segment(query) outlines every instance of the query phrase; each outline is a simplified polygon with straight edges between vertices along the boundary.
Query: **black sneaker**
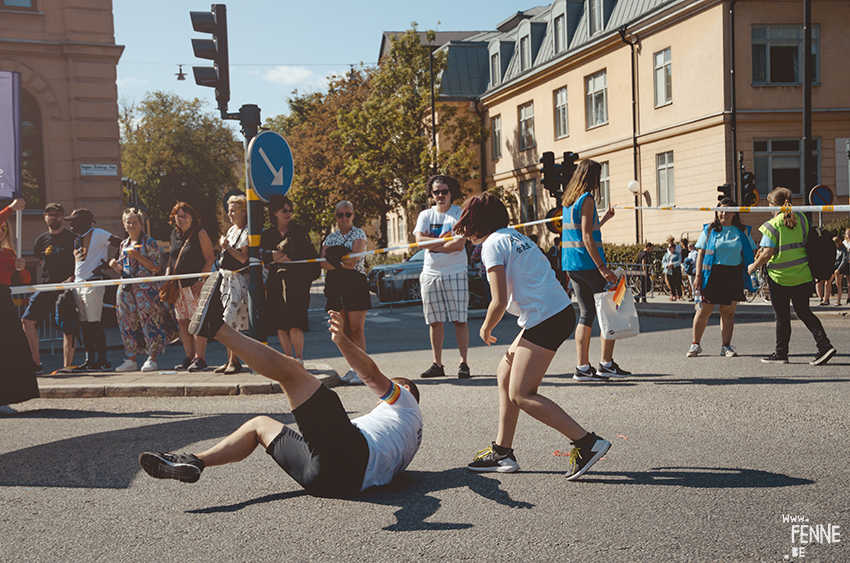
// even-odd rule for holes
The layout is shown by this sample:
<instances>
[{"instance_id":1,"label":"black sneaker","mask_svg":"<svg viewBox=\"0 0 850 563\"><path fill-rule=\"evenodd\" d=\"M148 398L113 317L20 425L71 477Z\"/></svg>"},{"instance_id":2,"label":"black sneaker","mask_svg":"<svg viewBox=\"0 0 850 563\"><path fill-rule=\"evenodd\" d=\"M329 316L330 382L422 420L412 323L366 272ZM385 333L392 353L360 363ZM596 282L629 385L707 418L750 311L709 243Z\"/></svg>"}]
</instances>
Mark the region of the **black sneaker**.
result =
<instances>
[{"instance_id":1,"label":"black sneaker","mask_svg":"<svg viewBox=\"0 0 850 563\"><path fill-rule=\"evenodd\" d=\"M174 479L182 482L193 483L198 481L205 466L204 462L191 454L180 454L156 452L144 452L139 457L139 463L146 473L157 479Z\"/></svg>"},{"instance_id":2,"label":"black sneaker","mask_svg":"<svg viewBox=\"0 0 850 563\"><path fill-rule=\"evenodd\" d=\"M836 353L836 349L833 347L829 347L831 348L818 352L814 360L810 362L810 365L816 366L826 364Z\"/></svg>"},{"instance_id":3,"label":"black sneaker","mask_svg":"<svg viewBox=\"0 0 850 563\"><path fill-rule=\"evenodd\" d=\"M193 358L187 356L183 359L181 363L174 366L175 371L187 371L189 367L193 362Z\"/></svg>"},{"instance_id":4,"label":"black sneaker","mask_svg":"<svg viewBox=\"0 0 850 563\"><path fill-rule=\"evenodd\" d=\"M597 381L601 382L608 381L608 377L603 376L599 375L595 369L590 365L587 370L582 370L577 367L574 375L573 379L581 381Z\"/></svg>"},{"instance_id":5,"label":"black sneaker","mask_svg":"<svg viewBox=\"0 0 850 563\"><path fill-rule=\"evenodd\" d=\"M605 377L613 377L622 378L629 377L632 373L621 369L616 362L612 361L612 365L610 367L606 367L600 363L597 373Z\"/></svg>"},{"instance_id":6,"label":"black sneaker","mask_svg":"<svg viewBox=\"0 0 850 563\"><path fill-rule=\"evenodd\" d=\"M761 359L761 363L772 364L788 364L788 357L778 356L775 352L769 356Z\"/></svg>"},{"instance_id":7,"label":"black sneaker","mask_svg":"<svg viewBox=\"0 0 850 563\"><path fill-rule=\"evenodd\" d=\"M439 366L434 362L431 367L426 371L421 374L421 378L425 378L444 377L445 375L444 367L440 364Z\"/></svg>"},{"instance_id":8,"label":"black sneaker","mask_svg":"<svg viewBox=\"0 0 850 563\"><path fill-rule=\"evenodd\" d=\"M571 470L567 475L567 480L574 480L578 478L582 475L609 450L611 443L606 440L600 438L592 432L593 441L590 445L580 448L575 446L575 442L570 443L574 446L571 452L569 458L571 466Z\"/></svg>"},{"instance_id":9,"label":"black sneaker","mask_svg":"<svg viewBox=\"0 0 850 563\"><path fill-rule=\"evenodd\" d=\"M495 452L495 441L491 445L477 453L472 462L468 465L468 469L474 472L500 472L505 473L516 472L519 468L513 449L510 449L508 453L503 456Z\"/></svg>"},{"instance_id":10,"label":"black sneaker","mask_svg":"<svg viewBox=\"0 0 850 563\"><path fill-rule=\"evenodd\" d=\"M188 368L188 372L195 372L204 371L208 369L208 365L205 359L195 357L192 361Z\"/></svg>"},{"instance_id":11,"label":"black sneaker","mask_svg":"<svg viewBox=\"0 0 850 563\"><path fill-rule=\"evenodd\" d=\"M220 287L221 283L221 276L219 272L213 272L205 281L199 296L197 307L190 322L188 329L191 334L212 339L223 324L223 310Z\"/></svg>"},{"instance_id":12,"label":"black sneaker","mask_svg":"<svg viewBox=\"0 0 850 563\"><path fill-rule=\"evenodd\" d=\"M103 371L111 369L111 363L105 358L100 358L94 362L97 371Z\"/></svg>"},{"instance_id":13,"label":"black sneaker","mask_svg":"<svg viewBox=\"0 0 850 563\"><path fill-rule=\"evenodd\" d=\"M458 378L462 379L466 379L471 378L471 374L469 366L465 362L461 362L458 372Z\"/></svg>"},{"instance_id":14,"label":"black sneaker","mask_svg":"<svg viewBox=\"0 0 850 563\"><path fill-rule=\"evenodd\" d=\"M94 371L100 371L97 367L96 362L92 360L86 359L86 361L82 364L73 368L71 371L75 373L80 373Z\"/></svg>"}]
</instances>

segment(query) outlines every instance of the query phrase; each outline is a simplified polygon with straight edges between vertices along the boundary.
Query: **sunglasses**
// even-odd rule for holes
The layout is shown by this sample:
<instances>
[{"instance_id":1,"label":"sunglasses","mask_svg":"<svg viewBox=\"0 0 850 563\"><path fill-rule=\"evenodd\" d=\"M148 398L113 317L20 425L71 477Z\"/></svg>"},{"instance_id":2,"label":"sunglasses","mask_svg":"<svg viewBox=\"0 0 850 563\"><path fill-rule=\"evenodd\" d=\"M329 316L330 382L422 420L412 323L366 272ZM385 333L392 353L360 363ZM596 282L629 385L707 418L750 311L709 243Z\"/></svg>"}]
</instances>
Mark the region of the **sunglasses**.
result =
<instances>
[{"instance_id":1,"label":"sunglasses","mask_svg":"<svg viewBox=\"0 0 850 563\"><path fill-rule=\"evenodd\" d=\"M433 190L432 193L436 196L443 196L449 194L450 190L446 189L443 189L439 190Z\"/></svg>"},{"instance_id":2,"label":"sunglasses","mask_svg":"<svg viewBox=\"0 0 850 563\"><path fill-rule=\"evenodd\" d=\"M337 218L341 218L345 217L346 218L350 218L353 216L353 212L337 212L336 214Z\"/></svg>"},{"instance_id":3,"label":"sunglasses","mask_svg":"<svg viewBox=\"0 0 850 563\"><path fill-rule=\"evenodd\" d=\"M294 212L294 210L290 208L282 208L280 211L284 212L282 213L290 214Z\"/></svg>"}]
</instances>

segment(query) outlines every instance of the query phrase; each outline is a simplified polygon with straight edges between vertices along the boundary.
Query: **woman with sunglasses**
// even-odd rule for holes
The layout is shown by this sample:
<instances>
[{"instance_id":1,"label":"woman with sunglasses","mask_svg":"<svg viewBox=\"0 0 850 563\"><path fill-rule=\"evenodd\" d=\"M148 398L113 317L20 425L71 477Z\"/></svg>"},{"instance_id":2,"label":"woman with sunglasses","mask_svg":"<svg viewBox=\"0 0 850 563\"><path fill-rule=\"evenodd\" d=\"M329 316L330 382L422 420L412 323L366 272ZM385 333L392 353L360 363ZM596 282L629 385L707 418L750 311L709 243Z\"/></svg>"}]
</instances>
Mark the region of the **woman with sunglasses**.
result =
<instances>
[{"instance_id":1,"label":"woman with sunglasses","mask_svg":"<svg viewBox=\"0 0 850 563\"><path fill-rule=\"evenodd\" d=\"M294 358L303 365L304 332L309 332L308 315L311 282L318 276L317 264L287 265L293 261L314 258L318 255L310 241L307 229L293 220L294 204L287 196L276 194L271 197L268 205L270 222L274 225L262 233L260 245L263 260L268 268L266 308L264 312L266 330L277 333L284 354Z\"/></svg>"},{"instance_id":2,"label":"woman with sunglasses","mask_svg":"<svg viewBox=\"0 0 850 563\"><path fill-rule=\"evenodd\" d=\"M371 308L371 298L365 271L363 257L344 259L339 259L346 254L365 252L367 239L364 230L353 226L354 208L350 201L341 201L336 206L335 213L338 229L332 233L324 240L320 255L327 260L321 263L322 267L328 270L325 287L325 294L327 298L326 310L339 311L343 326L343 332L356 346L365 352L366 346L364 326L367 311ZM340 379L347 384L362 384L354 369L349 369Z\"/></svg>"}]
</instances>

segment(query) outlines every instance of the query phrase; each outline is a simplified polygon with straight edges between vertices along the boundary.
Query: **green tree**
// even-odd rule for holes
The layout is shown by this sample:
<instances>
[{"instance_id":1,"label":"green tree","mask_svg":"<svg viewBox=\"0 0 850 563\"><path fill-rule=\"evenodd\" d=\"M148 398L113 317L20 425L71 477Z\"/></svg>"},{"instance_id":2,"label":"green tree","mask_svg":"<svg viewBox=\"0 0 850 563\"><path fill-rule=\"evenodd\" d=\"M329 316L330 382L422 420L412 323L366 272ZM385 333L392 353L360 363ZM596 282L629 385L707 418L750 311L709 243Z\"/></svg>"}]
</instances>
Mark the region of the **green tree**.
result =
<instances>
[{"instance_id":1,"label":"green tree","mask_svg":"<svg viewBox=\"0 0 850 563\"><path fill-rule=\"evenodd\" d=\"M152 236L159 239L168 239L171 228L167 218L176 201L187 201L197 211L203 226L216 241L218 230L218 219L222 194L239 186L236 176L237 164L244 161L242 144L236 138L234 132L213 114L205 112L205 103L198 99L186 100L170 93L154 92L148 94L140 104L122 103L119 121L121 130L122 164L124 175L138 181L138 194L151 211Z\"/></svg>"}]
</instances>

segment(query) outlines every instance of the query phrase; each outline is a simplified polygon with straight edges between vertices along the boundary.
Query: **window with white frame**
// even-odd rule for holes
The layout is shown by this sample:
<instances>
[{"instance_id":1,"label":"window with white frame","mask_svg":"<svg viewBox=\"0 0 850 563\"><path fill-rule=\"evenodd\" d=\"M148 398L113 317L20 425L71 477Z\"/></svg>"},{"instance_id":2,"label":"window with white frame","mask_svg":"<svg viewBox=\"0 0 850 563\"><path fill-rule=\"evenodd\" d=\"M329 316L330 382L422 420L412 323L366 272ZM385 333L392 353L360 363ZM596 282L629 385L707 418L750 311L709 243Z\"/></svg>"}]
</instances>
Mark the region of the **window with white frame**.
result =
<instances>
[{"instance_id":1,"label":"window with white frame","mask_svg":"<svg viewBox=\"0 0 850 563\"><path fill-rule=\"evenodd\" d=\"M520 38L520 70L525 71L531 67L531 49L530 36L526 35Z\"/></svg>"},{"instance_id":2,"label":"window with white frame","mask_svg":"<svg viewBox=\"0 0 850 563\"><path fill-rule=\"evenodd\" d=\"M591 36L602 31L604 26L604 21L603 0L587 0L588 5L589 23L589 32Z\"/></svg>"},{"instance_id":3,"label":"window with white frame","mask_svg":"<svg viewBox=\"0 0 850 563\"><path fill-rule=\"evenodd\" d=\"M490 70L491 82L491 88L499 84L501 80L501 75L500 54L497 52L492 54L490 58L491 66Z\"/></svg>"},{"instance_id":4,"label":"window with white frame","mask_svg":"<svg viewBox=\"0 0 850 563\"><path fill-rule=\"evenodd\" d=\"M804 60L803 29L801 25L753 25L752 30L752 84L762 85L783 84L801 84L803 77ZM811 81L819 83L819 26L815 25L812 28L812 49L811 56L813 60L814 75Z\"/></svg>"},{"instance_id":5,"label":"window with white frame","mask_svg":"<svg viewBox=\"0 0 850 563\"><path fill-rule=\"evenodd\" d=\"M780 138L778 139L756 139L753 144L754 154L754 171L758 192L765 197L772 189L779 186L787 188L795 195L802 195L802 188L804 184L802 166L803 154L801 138ZM820 138L814 138L814 154L816 161L816 168L818 179L820 176Z\"/></svg>"},{"instance_id":6,"label":"window with white frame","mask_svg":"<svg viewBox=\"0 0 850 563\"><path fill-rule=\"evenodd\" d=\"M663 106L672 102L672 78L671 55L671 48L668 48L654 54L655 98L655 107Z\"/></svg>"},{"instance_id":7,"label":"window with white frame","mask_svg":"<svg viewBox=\"0 0 850 563\"><path fill-rule=\"evenodd\" d=\"M671 206L675 204L674 189L674 168L673 151L656 155L657 175L657 202L659 206Z\"/></svg>"},{"instance_id":8,"label":"window with white frame","mask_svg":"<svg viewBox=\"0 0 850 563\"><path fill-rule=\"evenodd\" d=\"M407 236L404 216L397 217L397 234L396 239L398 243L407 243Z\"/></svg>"},{"instance_id":9,"label":"window with white frame","mask_svg":"<svg viewBox=\"0 0 850 563\"><path fill-rule=\"evenodd\" d=\"M554 21L554 45L556 54L566 49L566 17L564 13L556 17Z\"/></svg>"},{"instance_id":10,"label":"window with white frame","mask_svg":"<svg viewBox=\"0 0 850 563\"><path fill-rule=\"evenodd\" d=\"M568 103L567 86L554 91L554 106L555 128L555 138L565 137L569 134L568 111Z\"/></svg>"},{"instance_id":11,"label":"window with white frame","mask_svg":"<svg viewBox=\"0 0 850 563\"><path fill-rule=\"evenodd\" d=\"M603 70L590 76L586 77L586 90L587 128L591 128L597 126L605 124L608 120L607 109L607 71Z\"/></svg>"},{"instance_id":12,"label":"window with white frame","mask_svg":"<svg viewBox=\"0 0 850 563\"><path fill-rule=\"evenodd\" d=\"M520 150L526 150L535 146L533 102L529 102L518 107L519 137L519 146Z\"/></svg>"},{"instance_id":13,"label":"window with white frame","mask_svg":"<svg viewBox=\"0 0 850 563\"><path fill-rule=\"evenodd\" d=\"M610 203L610 184L609 165L608 161L601 163L600 181L599 198L597 202L597 209L607 209Z\"/></svg>"},{"instance_id":14,"label":"window with white frame","mask_svg":"<svg viewBox=\"0 0 850 563\"><path fill-rule=\"evenodd\" d=\"M491 118L492 140L492 158L497 159L501 157L502 153L502 135L501 116L498 115Z\"/></svg>"},{"instance_id":15,"label":"window with white frame","mask_svg":"<svg viewBox=\"0 0 850 563\"><path fill-rule=\"evenodd\" d=\"M530 180L520 181L519 185L520 197L520 220L523 222L536 220L537 214L537 183L535 178Z\"/></svg>"}]
</instances>

